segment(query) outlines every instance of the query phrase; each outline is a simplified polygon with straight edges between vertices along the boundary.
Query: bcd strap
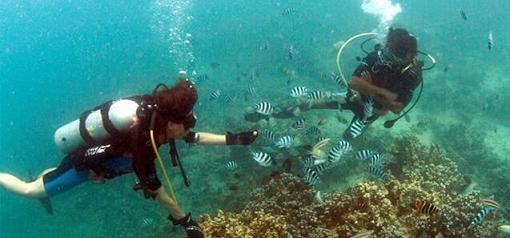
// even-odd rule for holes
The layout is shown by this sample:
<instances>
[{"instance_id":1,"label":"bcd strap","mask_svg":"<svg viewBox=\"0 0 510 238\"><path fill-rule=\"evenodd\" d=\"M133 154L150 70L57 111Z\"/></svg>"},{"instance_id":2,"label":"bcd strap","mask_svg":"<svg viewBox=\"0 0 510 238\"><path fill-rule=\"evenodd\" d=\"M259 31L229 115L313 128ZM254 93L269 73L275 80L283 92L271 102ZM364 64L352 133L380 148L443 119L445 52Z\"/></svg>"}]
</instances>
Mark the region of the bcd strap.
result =
<instances>
[{"instance_id":1,"label":"bcd strap","mask_svg":"<svg viewBox=\"0 0 510 238\"><path fill-rule=\"evenodd\" d=\"M79 129L80 135L85 142L86 144L91 145L95 142L94 141L92 137L88 131L85 124L86 124L86 120L92 111L93 110L89 110L84 112L80 115L79 124Z\"/></svg>"},{"instance_id":2,"label":"bcd strap","mask_svg":"<svg viewBox=\"0 0 510 238\"><path fill-rule=\"evenodd\" d=\"M109 111L111 106L113 102L111 101L108 102L104 104L103 104L100 110L102 121L103 126L108 133L110 134L111 138L119 138L122 134L113 124L109 117Z\"/></svg>"}]
</instances>

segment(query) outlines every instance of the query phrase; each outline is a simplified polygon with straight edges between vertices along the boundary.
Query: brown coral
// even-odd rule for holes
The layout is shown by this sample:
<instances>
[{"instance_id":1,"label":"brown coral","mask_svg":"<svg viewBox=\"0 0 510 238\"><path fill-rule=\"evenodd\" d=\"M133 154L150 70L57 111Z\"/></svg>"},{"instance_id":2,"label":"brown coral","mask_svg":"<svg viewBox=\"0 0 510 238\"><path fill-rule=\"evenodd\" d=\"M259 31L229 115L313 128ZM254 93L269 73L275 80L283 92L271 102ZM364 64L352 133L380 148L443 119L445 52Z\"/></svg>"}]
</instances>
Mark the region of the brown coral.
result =
<instances>
[{"instance_id":1,"label":"brown coral","mask_svg":"<svg viewBox=\"0 0 510 238\"><path fill-rule=\"evenodd\" d=\"M496 221L499 217L497 213L490 216L475 230L467 230L468 224L480 209L479 194L459 195L465 184L462 176L454 162L445 156L437 146L423 146L415 137L406 137L396 141L389 153L392 161L387 165L389 178L388 183L372 182L363 182L343 192L324 195L322 204L314 201L315 190L303 183L301 179L290 174L284 174L275 177L267 184L253 193L253 197L242 212L228 215L221 212L214 218L207 216L202 224L210 237L282 237L289 231L293 237L349 237L364 231L371 231L378 237L493 237L497 234ZM436 205L441 211L437 214L417 214L410 205L417 199L425 200Z\"/></svg>"}]
</instances>

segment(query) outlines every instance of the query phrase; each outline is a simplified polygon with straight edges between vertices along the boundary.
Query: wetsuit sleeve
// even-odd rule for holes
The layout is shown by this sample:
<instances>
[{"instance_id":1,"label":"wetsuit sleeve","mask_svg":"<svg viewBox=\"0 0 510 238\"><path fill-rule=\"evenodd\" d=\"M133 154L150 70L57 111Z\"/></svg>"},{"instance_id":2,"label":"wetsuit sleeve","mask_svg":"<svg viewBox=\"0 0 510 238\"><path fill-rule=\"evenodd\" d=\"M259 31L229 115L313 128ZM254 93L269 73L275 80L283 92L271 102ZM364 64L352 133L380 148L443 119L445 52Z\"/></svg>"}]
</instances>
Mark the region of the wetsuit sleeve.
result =
<instances>
[{"instance_id":1,"label":"wetsuit sleeve","mask_svg":"<svg viewBox=\"0 0 510 238\"><path fill-rule=\"evenodd\" d=\"M147 135L140 129L136 128L131 131L130 136L130 147L129 149L133 155L133 168L138 178L140 184L144 187L154 191L161 187L161 183L158 179L154 162L155 155L150 144L147 139Z\"/></svg>"},{"instance_id":2,"label":"wetsuit sleeve","mask_svg":"<svg viewBox=\"0 0 510 238\"><path fill-rule=\"evenodd\" d=\"M402 82L397 99L400 102L406 106L409 104L413 96L413 93L417 86L421 83L422 77L421 70L418 65L409 70L409 72L403 75L400 81Z\"/></svg>"}]
</instances>

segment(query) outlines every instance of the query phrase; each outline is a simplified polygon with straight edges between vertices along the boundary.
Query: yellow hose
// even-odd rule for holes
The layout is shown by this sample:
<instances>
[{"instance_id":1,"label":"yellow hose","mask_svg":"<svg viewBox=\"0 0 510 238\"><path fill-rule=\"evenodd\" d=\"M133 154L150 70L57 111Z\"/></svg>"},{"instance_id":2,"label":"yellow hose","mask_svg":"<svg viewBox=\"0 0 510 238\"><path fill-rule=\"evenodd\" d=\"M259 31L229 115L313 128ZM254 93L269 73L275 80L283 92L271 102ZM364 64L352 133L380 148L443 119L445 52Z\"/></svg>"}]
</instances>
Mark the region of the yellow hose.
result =
<instances>
[{"instance_id":1,"label":"yellow hose","mask_svg":"<svg viewBox=\"0 0 510 238\"><path fill-rule=\"evenodd\" d=\"M340 65L340 58L341 54L346 46L352 41L360 37L362 37L372 35L378 35L378 33L361 33L350 38L341 46L337 54L336 61L337 67L341 78L346 86L348 85L347 80L346 80Z\"/></svg>"},{"instance_id":2,"label":"yellow hose","mask_svg":"<svg viewBox=\"0 0 510 238\"><path fill-rule=\"evenodd\" d=\"M165 168L162 160L155 142L153 130L150 130L150 136L152 147L155 153L161 169L163 173L165 181L171 197L174 201L177 206L178 204L177 199L175 194L173 188L171 181Z\"/></svg>"}]
</instances>

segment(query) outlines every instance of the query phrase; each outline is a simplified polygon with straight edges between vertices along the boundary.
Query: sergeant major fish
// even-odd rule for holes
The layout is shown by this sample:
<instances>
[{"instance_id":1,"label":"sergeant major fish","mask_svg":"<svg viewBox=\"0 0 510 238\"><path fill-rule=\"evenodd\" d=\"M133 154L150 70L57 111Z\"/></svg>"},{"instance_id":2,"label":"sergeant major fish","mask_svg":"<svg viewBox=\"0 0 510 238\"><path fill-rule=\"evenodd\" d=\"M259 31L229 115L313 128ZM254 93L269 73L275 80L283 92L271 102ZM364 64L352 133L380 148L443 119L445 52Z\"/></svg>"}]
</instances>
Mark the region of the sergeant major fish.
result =
<instances>
[{"instance_id":1,"label":"sergeant major fish","mask_svg":"<svg viewBox=\"0 0 510 238\"><path fill-rule=\"evenodd\" d=\"M227 170L233 171L233 170L237 169L238 166L236 162L234 161L229 161L225 166Z\"/></svg>"},{"instance_id":2,"label":"sergeant major fish","mask_svg":"<svg viewBox=\"0 0 510 238\"><path fill-rule=\"evenodd\" d=\"M287 135L280 138L275 144L278 148L289 148L293 145L294 141L294 139L290 136Z\"/></svg>"},{"instance_id":3,"label":"sergeant major fish","mask_svg":"<svg viewBox=\"0 0 510 238\"><path fill-rule=\"evenodd\" d=\"M476 215L470 223L468 227L468 229L473 229L475 228L483 222L486 217L493 209L490 207L483 207Z\"/></svg>"},{"instance_id":4,"label":"sergeant major fish","mask_svg":"<svg viewBox=\"0 0 510 238\"><path fill-rule=\"evenodd\" d=\"M274 109L272 105L270 103L266 102L261 102L257 104L256 104L255 108L256 112L265 115L269 115L273 113Z\"/></svg>"},{"instance_id":5,"label":"sergeant major fish","mask_svg":"<svg viewBox=\"0 0 510 238\"><path fill-rule=\"evenodd\" d=\"M293 97L299 97L306 96L308 93L308 89L306 87L302 86L297 86L293 88L292 87L290 95Z\"/></svg>"},{"instance_id":6,"label":"sergeant major fish","mask_svg":"<svg viewBox=\"0 0 510 238\"><path fill-rule=\"evenodd\" d=\"M272 158L269 154L262 152L252 152L252 158L258 163L262 166L267 167L271 165L272 163Z\"/></svg>"}]
</instances>

